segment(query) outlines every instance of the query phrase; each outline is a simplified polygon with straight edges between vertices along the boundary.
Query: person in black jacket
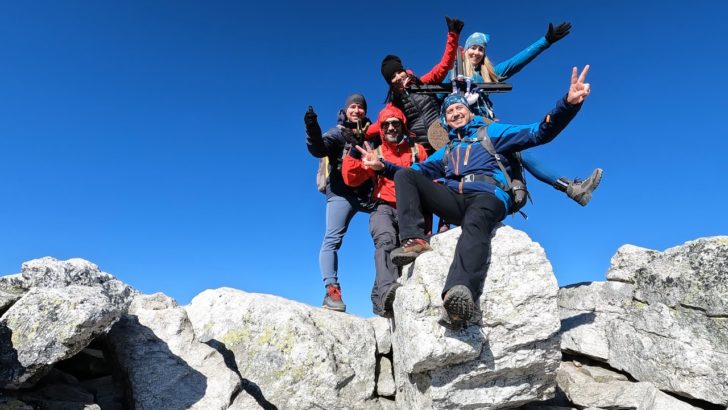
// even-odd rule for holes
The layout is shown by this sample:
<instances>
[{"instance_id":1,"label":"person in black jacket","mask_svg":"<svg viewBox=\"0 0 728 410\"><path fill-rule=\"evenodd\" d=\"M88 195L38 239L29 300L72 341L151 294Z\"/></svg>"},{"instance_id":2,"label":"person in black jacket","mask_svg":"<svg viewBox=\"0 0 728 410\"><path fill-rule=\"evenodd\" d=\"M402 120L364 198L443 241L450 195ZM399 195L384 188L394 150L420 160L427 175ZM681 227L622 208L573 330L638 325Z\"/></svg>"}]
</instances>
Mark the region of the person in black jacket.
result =
<instances>
[{"instance_id":1,"label":"person in black jacket","mask_svg":"<svg viewBox=\"0 0 728 410\"><path fill-rule=\"evenodd\" d=\"M349 145L361 142L371 121L366 117L367 105L364 95L352 94L346 100L343 107L340 111L337 125L323 134L317 120L317 115L311 106L304 115L307 137L306 141L308 150L315 158L328 158L328 174L325 191L326 197L326 230L319 256L319 264L326 291L323 307L342 312L346 310L346 306L343 302L338 277L338 252L353 216L358 212L371 212L370 198L372 187L371 181L353 188L344 183L341 173L341 160Z\"/></svg>"}]
</instances>

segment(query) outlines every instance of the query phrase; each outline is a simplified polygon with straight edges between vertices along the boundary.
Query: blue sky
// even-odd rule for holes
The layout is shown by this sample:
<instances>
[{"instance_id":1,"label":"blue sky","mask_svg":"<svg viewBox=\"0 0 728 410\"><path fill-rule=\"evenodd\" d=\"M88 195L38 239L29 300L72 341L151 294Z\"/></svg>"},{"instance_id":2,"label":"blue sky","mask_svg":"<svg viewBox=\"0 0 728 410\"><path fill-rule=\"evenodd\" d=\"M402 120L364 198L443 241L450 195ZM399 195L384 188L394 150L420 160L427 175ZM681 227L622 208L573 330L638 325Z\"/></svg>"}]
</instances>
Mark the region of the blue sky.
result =
<instances>
[{"instance_id":1,"label":"blue sky","mask_svg":"<svg viewBox=\"0 0 728 410\"><path fill-rule=\"evenodd\" d=\"M507 2L490 11L485 3L442 3L426 7L417 2L385 2L314 4L275 2L248 5L241 2L163 1L74 1L0 2L0 274L18 273L21 262L43 256L86 258L145 293L164 292L184 304L204 289L223 286L274 294L318 306L324 296L317 259L324 228L324 197L314 189L317 161L306 152L303 115L308 105L314 105L323 128L333 125L346 96L355 91L367 96L370 116L375 119L387 92L379 71L382 56L395 53L419 76L427 72L441 57L446 33L445 14L464 19L463 39L475 30L492 34L488 57L499 63L544 35L549 22L572 21L573 31L509 81L515 90L493 97L497 116L508 123L529 123L539 120L567 90L571 66L591 64L592 93L578 117L552 144L538 148L542 158L566 176L586 176L597 166L605 169L604 180L586 209L532 178L528 181L535 203L525 208L530 220L510 216L505 222L525 231L545 248L560 285L602 279L617 248L626 243L661 250L701 237L728 234L725 208L728 167L724 158L728 145L725 125L728 88L725 72L728 4L724 2L607 1ZM369 295L374 275L373 252L366 215L356 215L340 253L340 279L349 312L371 317Z\"/></svg>"}]
</instances>

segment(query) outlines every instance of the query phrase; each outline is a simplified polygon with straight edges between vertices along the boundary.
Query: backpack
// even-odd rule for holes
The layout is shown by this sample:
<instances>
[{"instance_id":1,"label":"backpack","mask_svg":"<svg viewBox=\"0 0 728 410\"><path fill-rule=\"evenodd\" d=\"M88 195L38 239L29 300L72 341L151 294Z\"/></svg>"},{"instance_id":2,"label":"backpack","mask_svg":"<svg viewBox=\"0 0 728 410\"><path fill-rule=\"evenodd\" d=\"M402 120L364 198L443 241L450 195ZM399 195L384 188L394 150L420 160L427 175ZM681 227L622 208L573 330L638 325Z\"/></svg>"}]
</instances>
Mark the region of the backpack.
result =
<instances>
[{"instance_id":1,"label":"backpack","mask_svg":"<svg viewBox=\"0 0 728 410\"><path fill-rule=\"evenodd\" d=\"M319 159L319 163L316 175L316 185L319 192L326 194L326 188L328 184L330 171L330 162L328 156ZM340 172L344 157L349 153L352 146L352 144L346 141L337 162L336 167ZM363 127L357 126L356 132L361 134L363 139L367 129L369 126L369 122ZM341 128L341 125L337 126Z\"/></svg>"},{"instance_id":2,"label":"backpack","mask_svg":"<svg viewBox=\"0 0 728 410\"><path fill-rule=\"evenodd\" d=\"M486 151L493 156L497 163L506 180L506 184L486 175L479 176L488 182L497 186L509 195L512 204L511 209L511 214L520 213L523 217L527 219L527 215L521 210L530 199L530 195L526 187L525 175L523 171L523 166L521 160L520 152L503 156L497 153L491 139L487 134L487 125L478 129L476 141L480 142ZM453 143L452 141L447 144L443 159L444 166L447 166L448 157ZM509 174L502 161L505 158L511 166L511 171ZM491 123L486 121L487 124Z\"/></svg>"}]
</instances>

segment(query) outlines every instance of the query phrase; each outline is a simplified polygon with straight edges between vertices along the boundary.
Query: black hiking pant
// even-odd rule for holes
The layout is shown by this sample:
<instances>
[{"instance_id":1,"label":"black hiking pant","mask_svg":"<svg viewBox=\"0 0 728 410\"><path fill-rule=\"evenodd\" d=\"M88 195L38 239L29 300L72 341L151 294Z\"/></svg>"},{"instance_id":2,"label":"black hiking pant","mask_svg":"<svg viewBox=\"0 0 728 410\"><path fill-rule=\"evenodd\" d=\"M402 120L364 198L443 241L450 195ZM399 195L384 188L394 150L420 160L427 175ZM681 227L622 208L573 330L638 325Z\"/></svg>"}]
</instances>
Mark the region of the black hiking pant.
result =
<instances>
[{"instance_id":1,"label":"black hiking pant","mask_svg":"<svg viewBox=\"0 0 728 410\"><path fill-rule=\"evenodd\" d=\"M398 217L400 224L400 237L402 241L412 238L425 239L423 235L425 224L423 213L433 212L448 221L461 226L462 233L457 243L454 257L443 289L442 296L455 285L464 285L471 291L474 301L481 296L490 260L490 243L492 230L505 216L505 205L492 193L479 193L459 194L443 185L435 183L420 173L411 169L400 169L395 175L394 179L396 188Z\"/></svg>"},{"instance_id":2,"label":"black hiking pant","mask_svg":"<svg viewBox=\"0 0 728 410\"><path fill-rule=\"evenodd\" d=\"M374 243L375 249L374 258L376 273L374 284L372 290L371 297L374 313L380 315L384 314L384 296L389 289L398 279L398 267L393 264L390 258L390 254L392 250L399 246L398 235L398 225L397 210L393 207L389 205L380 203L370 215L369 229Z\"/></svg>"}]
</instances>

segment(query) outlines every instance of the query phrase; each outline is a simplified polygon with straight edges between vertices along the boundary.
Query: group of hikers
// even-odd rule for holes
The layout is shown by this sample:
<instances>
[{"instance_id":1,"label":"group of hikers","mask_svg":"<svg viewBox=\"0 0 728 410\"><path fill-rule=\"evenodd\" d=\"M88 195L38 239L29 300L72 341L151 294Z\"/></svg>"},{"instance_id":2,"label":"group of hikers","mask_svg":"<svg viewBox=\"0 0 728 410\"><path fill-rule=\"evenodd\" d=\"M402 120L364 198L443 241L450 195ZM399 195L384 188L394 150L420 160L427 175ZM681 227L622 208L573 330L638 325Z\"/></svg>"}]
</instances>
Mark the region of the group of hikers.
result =
<instances>
[{"instance_id":1,"label":"group of hikers","mask_svg":"<svg viewBox=\"0 0 728 410\"><path fill-rule=\"evenodd\" d=\"M585 82L589 65L579 73L574 66L568 92L540 122L526 125L505 124L497 120L487 88L470 88L471 84L500 83L517 73L543 51L570 33L571 23L549 24L546 35L509 59L493 66L486 54L490 35L477 32L467 38L462 49L458 45L464 22L446 17L448 32L445 51L440 62L424 75L418 77L405 67L397 55L388 55L382 60L381 73L388 86L386 104L373 123L367 116L367 101L363 95L353 94L346 98L335 126L323 134L312 106L304 115L309 153L322 160L320 190L326 194L326 229L319 257L320 268L326 290L323 307L338 311L346 311L338 279L338 252L353 216L358 212L370 213L370 232L374 243L376 276L371 294L374 314L392 318L400 268L430 249L428 238L454 224L462 229L442 292L444 310L443 325L457 329L477 321L476 312L490 261L491 231L505 216L519 211L527 199L522 168L583 206L588 203L602 176L602 170L598 168L585 180L564 178L545 166L530 149L552 141L573 118L590 92L590 85ZM416 92L422 85L452 83L453 92L449 95ZM457 61L461 62L457 78L452 71ZM433 213L441 219L437 228L432 223Z\"/></svg>"}]
</instances>

